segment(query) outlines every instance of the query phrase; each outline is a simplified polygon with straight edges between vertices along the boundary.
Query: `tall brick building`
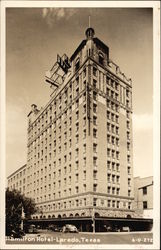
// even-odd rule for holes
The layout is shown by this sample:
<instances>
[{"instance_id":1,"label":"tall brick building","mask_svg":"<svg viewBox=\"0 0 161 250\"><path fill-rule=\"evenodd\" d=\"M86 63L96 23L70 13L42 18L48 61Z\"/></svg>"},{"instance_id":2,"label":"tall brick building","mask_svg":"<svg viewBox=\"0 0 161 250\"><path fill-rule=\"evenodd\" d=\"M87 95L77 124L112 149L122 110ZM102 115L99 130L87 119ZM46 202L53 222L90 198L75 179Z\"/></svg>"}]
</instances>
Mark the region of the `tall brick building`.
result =
<instances>
[{"instance_id":1,"label":"tall brick building","mask_svg":"<svg viewBox=\"0 0 161 250\"><path fill-rule=\"evenodd\" d=\"M125 217L134 215L132 204L134 198L133 187L132 118L132 83L119 68L110 58L109 47L96 37L93 28L88 28L85 33L86 37L79 45L69 60L65 55L64 59L58 57L58 62L51 68L50 75L46 79L55 86L54 90L49 101L40 111L34 103L28 117L28 132L26 176L25 187L22 191L28 196L34 198L40 212L32 217L36 219L46 218L68 218L92 216L109 217ZM9 187L13 189L13 183L10 178L14 176L14 174L9 177ZM63 75L58 74L58 70L62 70Z\"/></svg>"}]
</instances>

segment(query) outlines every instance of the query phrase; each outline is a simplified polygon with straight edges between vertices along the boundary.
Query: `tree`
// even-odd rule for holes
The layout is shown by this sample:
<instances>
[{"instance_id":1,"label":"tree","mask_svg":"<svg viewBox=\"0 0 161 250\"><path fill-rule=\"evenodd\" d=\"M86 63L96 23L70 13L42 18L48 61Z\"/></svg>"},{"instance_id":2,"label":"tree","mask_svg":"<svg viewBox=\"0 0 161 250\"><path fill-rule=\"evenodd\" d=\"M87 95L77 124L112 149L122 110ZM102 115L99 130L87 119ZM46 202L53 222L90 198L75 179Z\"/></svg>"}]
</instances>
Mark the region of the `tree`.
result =
<instances>
[{"instance_id":1,"label":"tree","mask_svg":"<svg viewBox=\"0 0 161 250\"><path fill-rule=\"evenodd\" d=\"M25 221L27 221L29 219L31 219L31 215L35 213L37 210L35 203L32 198L28 198L21 194L20 191L19 191L15 189L11 191L7 188L6 191L6 235L9 236L11 235L12 231L13 230L17 232L19 232L22 219L22 211L24 211L25 215Z\"/></svg>"}]
</instances>

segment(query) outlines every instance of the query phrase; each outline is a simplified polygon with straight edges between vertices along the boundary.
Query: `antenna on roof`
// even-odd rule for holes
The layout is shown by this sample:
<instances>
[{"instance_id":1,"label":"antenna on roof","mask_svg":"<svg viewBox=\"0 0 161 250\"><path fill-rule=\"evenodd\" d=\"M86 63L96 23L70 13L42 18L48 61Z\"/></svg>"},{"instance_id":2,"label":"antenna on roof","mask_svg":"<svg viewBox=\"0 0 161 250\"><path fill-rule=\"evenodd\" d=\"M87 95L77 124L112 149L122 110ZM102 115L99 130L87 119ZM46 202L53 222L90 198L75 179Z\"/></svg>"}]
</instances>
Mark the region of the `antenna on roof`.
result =
<instances>
[{"instance_id":1,"label":"antenna on roof","mask_svg":"<svg viewBox=\"0 0 161 250\"><path fill-rule=\"evenodd\" d=\"M89 16L89 29L90 27L90 14Z\"/></svg>"}]
</instances>

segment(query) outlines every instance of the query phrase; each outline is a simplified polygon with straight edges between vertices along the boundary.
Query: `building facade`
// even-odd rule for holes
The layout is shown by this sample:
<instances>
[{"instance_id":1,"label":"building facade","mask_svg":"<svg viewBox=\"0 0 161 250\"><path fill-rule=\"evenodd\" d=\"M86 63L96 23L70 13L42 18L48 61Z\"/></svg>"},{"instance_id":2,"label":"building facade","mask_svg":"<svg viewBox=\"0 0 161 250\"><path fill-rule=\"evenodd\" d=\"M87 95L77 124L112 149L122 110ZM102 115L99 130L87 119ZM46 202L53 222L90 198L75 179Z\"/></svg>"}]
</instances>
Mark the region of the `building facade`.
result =
<instances>
[{"instance_id":1,"label":"building facade","mask_svg":"<svg viewBox=\"0 0 161 250\"><path fill-rule=\"evenodd\" d=\"M134 180L134 208L136 212L137 213L141 215L145 218L153 218L153 177L151 176L149 177L142 178L138 177L135 177Z\"/></svg>"},{"instance_id":2,"label":"building facade","mask_svg":"<svg viewBox=\"0 0 161 250\"><path fill-rule=\"evenodd\" d=\"M59 84L54 80L55 88L49 101L40 111L34 103L28 117L27 167L25 167L26 175L25 195L33 197L40 211L33 217L38 219L43 218L50 218L90 216L94 215L99 216L120 217L135 216L132 204L134 199L133 180L133 164L132 117L132 81L125 76L120 69L110 58L108 46L95 36L94 28L88 28L86 31L86 38L82 41L73 54L70 59L70 66L61 79L62 80Z\"/></svg>"},{"instance_id":3,"label":"building facade","mask_svg":"<svg viewBox=\"0 0 161 250\"><path fill-rule=\"evenodd\" d=\"M27 166L26 164L24 165L17 170L15 172L8 176L8 187L10 190L14 190L15 189L20 191L21 193L26 194L26 186L27 180L26 176L27 178L26 170Z\"/></svg>"}]
</instances>

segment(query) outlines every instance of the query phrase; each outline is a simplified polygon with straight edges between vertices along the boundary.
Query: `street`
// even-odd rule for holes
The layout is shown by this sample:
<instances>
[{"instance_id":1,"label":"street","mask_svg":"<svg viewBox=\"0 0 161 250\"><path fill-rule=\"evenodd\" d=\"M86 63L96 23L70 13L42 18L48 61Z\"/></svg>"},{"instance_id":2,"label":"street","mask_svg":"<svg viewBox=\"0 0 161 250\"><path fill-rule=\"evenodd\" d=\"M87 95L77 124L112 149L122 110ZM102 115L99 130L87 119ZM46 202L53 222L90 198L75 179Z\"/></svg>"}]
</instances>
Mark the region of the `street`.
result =
<instances>
[{"instance_id":1,"label":"street","mask_svg":"<svg viewBox=\"0 0 161 250\"><path fill-rule=\"evenodd\" d=\"M68 245L73 244L125 244L152 244L153 242L153 236L152 232L133 232L127 233L129 232L102 233L90 233L86 232L74 233L70 233L54 232L45 230L41 230L39 233L35 234L27 234L21 239L6 239L6 244L55 244L53 245L60 244Z\"/></svg>"}]
</instances>

